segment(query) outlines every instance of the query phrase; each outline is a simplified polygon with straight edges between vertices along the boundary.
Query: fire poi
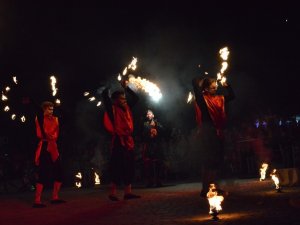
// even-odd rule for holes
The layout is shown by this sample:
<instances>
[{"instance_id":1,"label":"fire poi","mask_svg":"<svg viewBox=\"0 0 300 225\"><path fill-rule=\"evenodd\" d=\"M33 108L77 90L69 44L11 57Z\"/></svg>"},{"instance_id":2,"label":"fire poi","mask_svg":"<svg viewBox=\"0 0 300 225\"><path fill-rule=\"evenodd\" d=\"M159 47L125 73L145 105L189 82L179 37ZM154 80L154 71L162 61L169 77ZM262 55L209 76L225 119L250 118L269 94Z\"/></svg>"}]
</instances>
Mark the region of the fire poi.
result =
<instances>
[{"instance_id":1,"label":"fire poi","mask_svg":"<svg viewBox=\"0 0 300 225\"><path fill-rule=\"evenodd\" d=\"M156 102L160 100L162 96L162 94L158 86L154 83L144 78L139 77L141 76L136 77L132 74L127 75L127 74L129 70L133 71L136 70L137 66L137 58L135 57L134 56L130 64L124 69L122 74L123 76L127 76L128 78L129 83L133 84L137 89L140 89L144 91ZM120 74L119 74L117 79L121 82L122 78Z\"/></svg>"},{"instance_id":2,"label":"fire poi","mask_svg":"<svg viewBox=\"0 0 300 225\"><path fill-rule=\"evenodd\" d=\"M268 168L268 164L267 163L263 163L261 166L260 171L260 181L262 181L266 179L266 172Z\"/></svg>"},{"instance_id":3,"label":"fire poi","mask_svg":"<svg viewBox=\"0 0 300 225\"><path fill-rule=\"evenodd\" d=\"M209 214L213 216L212 220L216 220L220 219L218 217L219 211L223 210L222 209L221 204L224 199L224 197L220 195L218 195L217 189L215 184L210 184L209 190L207 194L207 198L209 203Z\"/></svg>"},{"instance_id":4,"label":"fire poi","mask_svg":"<svg viewBox=\"0 0 300 225\"><path fill-rule=\"evenodd\" d=\"M272 173L270 175L272 179L273 180L275 185L275 190L276 188L277 192L281 192L280 182L278 177L277 174L277 170L275 169L273 169Z\"/></svg>"},{"instance_id":5,"label":"fire poi","mask_svg":"<svg viewBox=\"0 0 300 225\"><path fill-rule=\"evenodd\" d=\"M26 116L21 113L18 113L14 112L13 108L10 105L9 91L10 93L12 89L12 88L17 86L18 85L18 81L16 76L13 76L12 78L13 82L12 86L6 86L3 91L2 89L1 95L1 99L4 104L4 109L3 107L4 112L11 112L10 118L13 120L16 120L18 118L23 124L26 120Z\"/></svg>"},{"instance_id":6,"label":"fire poi","mask_svg":"<svg viewBox=\"0 0 300 225\"><path fill-rule=\"evenodd\" d=\"M228 47L225 47L219 50L219 52L220 58L222 59L221 68L219 72L218 74L217 72L217 82L218 80L221 84L222 86L225 83L227 78L226 78L225 74L224 74L228 67L228 63L227 61L229 57L229 53ZM190 92L189 92L187 100L187 103L191 103L193 98L194 98L193 94ZM208 75L208 72L205 72L205 75ZM200 65L197 66L200 67Z\"/></svg>"}]
</instances>

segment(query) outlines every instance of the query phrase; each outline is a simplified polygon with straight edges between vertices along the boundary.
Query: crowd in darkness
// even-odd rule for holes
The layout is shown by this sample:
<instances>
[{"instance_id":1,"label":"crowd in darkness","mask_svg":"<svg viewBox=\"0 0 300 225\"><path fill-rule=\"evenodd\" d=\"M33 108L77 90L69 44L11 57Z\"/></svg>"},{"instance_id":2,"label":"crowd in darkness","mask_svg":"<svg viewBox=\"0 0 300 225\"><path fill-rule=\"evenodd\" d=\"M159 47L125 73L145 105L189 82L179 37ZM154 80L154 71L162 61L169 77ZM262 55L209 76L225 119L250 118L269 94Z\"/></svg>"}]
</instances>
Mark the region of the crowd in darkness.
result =
<instances>
[{"instance_id":1,"label":"crowd in darkness","mask_svg":"<svg viewBox=\"0 0 300 225\"><path fill-rule=\"evenodd\" d=\"M222 177L227 178L246 178L259 177L259 169L262 163L266 162L273 168L300 168L300 126L297 117L292 117L283 119L275 114L270 116L262 116L256 119L236 121L226 128L225 162ZM93 172L100 174L102 184L108 182L108 174L107 170L109 151L110 139L106 133L101 131L95 134L90 136L83 142L77 142L81 134L77 132L73 131L74 127L64 124L59 142L64 162L65 180L65 186L74 186L74 182L75 174L80 171L83 175L83 186L88 187L93 185ZM1 131L0 140L0 193L12 190L18 191L31 189L34 182L34 176L33 157L36 144L34 129L31 125L23 126L16 125L10 132ZM183 130L171 124L162 123L163 128L163 132L160 139L160 148L164 156L164 165L161 177L163 181L170 180L196 179L200 181L199 164L196 159L197 151L197 147L193 143L195 128L191 128L189 131ZM142 157L142 141L139 135L140 131L135 133L136 147L136 165L135 182L144 182L144 175Z\"/></svg>"}]
</instances>

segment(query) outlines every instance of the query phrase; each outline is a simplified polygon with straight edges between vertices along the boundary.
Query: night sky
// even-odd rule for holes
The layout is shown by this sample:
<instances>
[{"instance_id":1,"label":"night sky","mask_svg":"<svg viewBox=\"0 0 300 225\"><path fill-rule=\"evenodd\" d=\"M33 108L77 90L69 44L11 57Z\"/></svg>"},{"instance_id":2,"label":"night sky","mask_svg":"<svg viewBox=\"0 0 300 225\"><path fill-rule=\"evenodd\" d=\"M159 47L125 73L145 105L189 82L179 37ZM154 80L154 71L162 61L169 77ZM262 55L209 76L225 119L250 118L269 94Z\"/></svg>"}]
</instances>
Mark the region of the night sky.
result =
<instances>
[{"instance_id":1,"label":"night sky","mask_svg":"<svg viewBox=\"0 0 300 225\"><path fill-rule=\"evenodd\" d=\"M257 113L268 113L293 115L300 112L298 85L300 79L299 58L299 20L295 7L286 2L243 6L229 3L217 4L204 3L180 5L165 1L156 4L149 2L134 4L134 2L118 4L90 3L86 1L79 3L65 3L58 1L0 1L0 85L2 89L10 80L12 75L17 76L23 86L18 89L17 97L29 96L32 102L40 102L50 96L49 77L53 73L58 79L59 96L63 103L61 107L69 112L85 105L81 102L86 100L81 93L85 91L96 91L99 87L116 82L116 77L130 62L133 56L138 57L138 69L135 73L158 84L164 96L161 102L156 104L149 102L145 104L161 112L161 118L167 114L170 120L176 120L184 107L188 107L186 102L188 92L192 90L191 81L193 77L202 76L206 72L214 76L220 69L219 49L227 46L230 52L228 69L226 73L228 81L234 88L237 98L230 106L231 116L242 117ZM7 116L2 112L0 116Z\"/></svg>"}]
</instances>

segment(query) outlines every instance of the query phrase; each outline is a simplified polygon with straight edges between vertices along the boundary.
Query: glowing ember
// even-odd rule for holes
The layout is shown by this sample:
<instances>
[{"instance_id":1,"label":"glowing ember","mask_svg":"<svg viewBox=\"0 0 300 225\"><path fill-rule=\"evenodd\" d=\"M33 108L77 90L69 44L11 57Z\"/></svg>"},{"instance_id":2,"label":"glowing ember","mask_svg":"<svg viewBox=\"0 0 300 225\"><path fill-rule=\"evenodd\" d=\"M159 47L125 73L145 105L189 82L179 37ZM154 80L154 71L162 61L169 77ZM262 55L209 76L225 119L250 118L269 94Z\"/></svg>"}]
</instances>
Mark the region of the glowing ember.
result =
<instances>
[{"instance_id":1,"label":"glowing ember","mask_svg":"<svg viewBox=\"0 0 300 225\"><path fill-rule=\"evenodd\" d=\"M4 109L5 112L7 112L11 109L10 108L9 106L5 106Z\"/></svg>"},{"instance_id":2,"label":"glowing ember","mask_svg":"<svg viewBox=\"0 0 300 225\"><path fill-rule=\"evenodd\" d=\"M222 82L221 83L223 86L226 81L226 77L224 76L224 72L227 70L228 66L228 62L227 62L229 54L228 48L226 47L225 47L219 50L219 52L220 56L223 61L221 65L222 65L220 72L220 73L217 74L217 80Z\"/></svg>"},{"instance_id":3,"label":"glowing ember","mask_svg":"<svg viewBox=\"0 0 300 225\"><path fill-rule=\"evenodd\" d=\"M119 82L120 80L121 82L121 78L122 80L120 73L117 78Z\"/></svg>"},{"instance_id":4,"label":"glowing ember","mask_svg":"<svg viewBox=\"0 0 300 225\"><path fill-rule=\"evenodd\" d=\"M260 181L262 181L266 179L266 171L268 168L268 164L267 163L263 163L260 169Z\"/></svg>"},{"instance_id":5,"label":"glowing ember","mask_svg":"<svg viewBox=\"0 0 300 225\"><path fill-rule=\"evenodd\" d=\"M94 179L95 185L99 185L100 183L100 179L99 175L95 172L94 173Z\"/></svg>"},{"instance_id":6,"label":"glowing ember","mask_svg":"<svg viewBox=\"0 0 300 225\"><path fill-rule=\"evenodd\" d=\"M12 114L11 117L12 120L15 120L16 118L16 114Z\"/></svg>"},{"instance_id":7,"label":"glowing ember","mask_svg":"<svg viewBox=\"0 0 300 225\"><path fill-rule=\"evenodd\" d=\"M57 105L60 105L61 103L60 99L56 99L55 102Z\"/></svg>"},{"instance_id":8,"label":"glowing ember","mask_svg":"<svg viewBox=\"0 0 300 225\"><path fill-rule=\"evenodd\" d=\"M126 66L125 69L124 68L122 75L123 73L123 76L127 74L127 70L128 70Z\"/></svg>"},{"instance_id":9,"label":"glowing ember","mask_svg":"<svg viewBox=\"0 0 300 225\"><path fill-rule=\"evenodd\" d=\"M214 184L210 184L209 191L207 194L207 198L210 206L209 214L212 214L210 215L217 213L222 210L221 203L224 199L224 197L223 196L219 196L216 189L216 185Z\"/></svg>"},{"instance_id":10,"label":"glowing ember","mask_svg":"<svg viewBox=\"0 0 300 225\"><path fill-rule=\"evenodd\" d=\"M280 188L280 182L278 177L276 173L276 169L274 169L270 175L272 179L274 182L276 189L277 190L281 189Z\"/></svg>"},{"instance_id":11,"label":"glowing ember","mask_svg":"<svg viewBox=\"0 0 300 225\"><path fill-rule=\"evenodd\" d=\"M58 90L56 87L56 80L55 76L51 76L50 78L51 82L52 96L55 96L57 94L57 90Z\"/></svg>"},{"instance_id":12,"label":"glowing ember","mask_svg":"<svg viewBox=\"0 0 300 225\"><path fill-rule=\"evenodd\" d=\"M82 187L82 182L81 184L82 179L82 175L81 172L79 172L74 176L76 177L75 186L78 188Z\"/></svg>"},{"instance_id":13,"label":"glowing ember","mask_svg":"<svg viewBox=\"0 0 300 225\"><path fill-rule=\"evenodd\" d=\"M21 122L25 122L26 120L25 116L23 116L19 119L21 119Z\"/></svg>"},{"instance_id":14,"label":"glowing ember","mask_svg":"<svg viewBox=\"0 0 300 225\"><path fill-rule=\"evenodd\" d=\"M16 76L13 76L13 80L15 84L19 84L18 83Z\"/></svg>"},{"instance_id":15,"label":"glowing ember","mask_svg":"<svg viewBox=\"0 0 300 225\"><path fill-rule=\"evenodd\" d=\"M136 87L136 88L144 90L145 92L149 94L149 95L154 101L158 101L161 99L162 95L160 90L157 85L151 82L144 78L138 77L136 78L132 75L130 75L129 78L129 82L135 85Z\"/></svg>"},{"instance_id":16,"label":"glowing ember","mask_svg":"<svg viewBox=\"0 0 300 225\"><path fill-rule=\"evenodd\" d=\"M226 61L227 59L228 61L229 52L227 47L223 47L225 48L220 49L219 53L221 58Z\"/></svg>"},{"instance_id":17,"label":"glowing ember","mask_svg":"<svg viewBox=\"0 0 300 225\"><path fill-rule=\"evenodd\" d=\"M90 96L89 101L95 101L97 99L95 97L91 97Z\"/></svg>"},{"instance_id":18,"label":"glowing ember","mask_svg":"<svg viewBox=\"0 0 300 225\"><path fill-rule=\"evenodd\" d=\"M194 97L192 93L190 92L189 92L187 100L187 103L191 103L191 102Z\"/></svg>"},{"instance_id":19,"label":"glowing ember","mask_svg":"<svg viewBox=\"0 0 300 225\"><path fill-rule=\"evenodd\" d=\"M8 100L7 96L2 93L2 99L1 97L2 101L7 101Z\"/></svg>"}]
</instances>

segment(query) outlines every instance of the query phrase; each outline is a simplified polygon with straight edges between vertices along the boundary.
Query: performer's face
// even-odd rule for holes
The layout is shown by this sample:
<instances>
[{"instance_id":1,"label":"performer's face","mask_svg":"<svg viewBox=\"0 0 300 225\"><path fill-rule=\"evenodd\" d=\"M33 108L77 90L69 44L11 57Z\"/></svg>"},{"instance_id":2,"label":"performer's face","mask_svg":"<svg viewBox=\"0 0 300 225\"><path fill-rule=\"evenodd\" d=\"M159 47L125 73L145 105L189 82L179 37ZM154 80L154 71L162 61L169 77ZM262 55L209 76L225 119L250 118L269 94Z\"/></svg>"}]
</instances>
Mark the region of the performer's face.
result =
<instances>
[{"instance_id":1,"label":"performer's face","mask_svg":"<svg viewBox=\"0 0 300 225\"><path fill-rule=\"evenodd\" d=\"M119 96L116 100L116 104L120 106L121 107L125 107L127 105L127 101L125 95L119 95Z\"/></svg>"},{"instance_id":2,"label":"performer's face","mask_svg":"<svg viewBox=\"0 0 300 225\"><path fill-rule=\"evenodd\" d=\"M154 115L152 111L148 110L146 116L149 120L152 120L154 117Z\"/></svg>"},{"instance_id":3,"label":"performer's face","mask_svg":"<svg viewBox=\"0 0 300 225\"><path fill-rule=\"evenodd\" d=\"M217 88L217 83L215 82L211 83L210 85L206 90L209 94L214 95L216 94Z\"/></svg>"},{"instance_id":4,"label":"performer's face","mask_svg":"<svg viewBox=\"0 0 300 225\"><path fill-rule=\"evenodd\" d=\"M49 106L45 108L44 111L44 115L48 116L52 116L53 114L54 107L53 106Z\"/></svg>"}]
</instances>

